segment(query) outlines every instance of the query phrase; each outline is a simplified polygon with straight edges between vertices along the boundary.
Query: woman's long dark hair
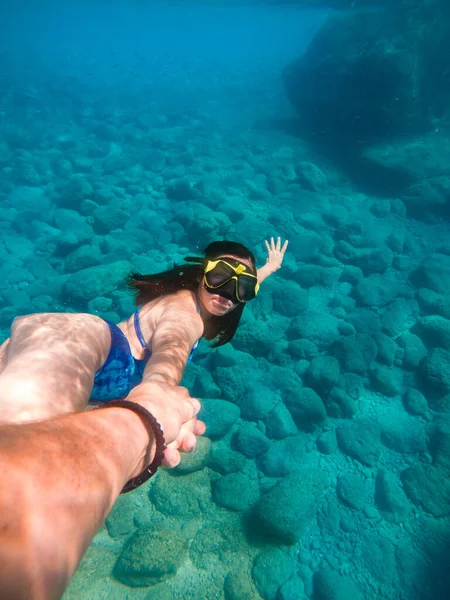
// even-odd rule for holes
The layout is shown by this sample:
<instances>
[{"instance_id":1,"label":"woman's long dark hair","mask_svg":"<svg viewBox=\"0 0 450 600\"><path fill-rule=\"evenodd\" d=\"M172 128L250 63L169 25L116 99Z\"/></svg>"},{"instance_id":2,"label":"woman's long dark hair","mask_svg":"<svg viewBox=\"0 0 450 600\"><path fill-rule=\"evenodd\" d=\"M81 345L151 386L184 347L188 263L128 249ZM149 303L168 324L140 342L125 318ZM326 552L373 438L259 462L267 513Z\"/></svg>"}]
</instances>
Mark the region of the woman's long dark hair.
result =
<instances>
[{"instance_id":1,"label":"woman's long dark hair","mask_svg":"<svg viewBox=\"0 0 450 600\"><path fill-rule=\"evenodd\" d=\"M159 297L176 293L182 290L187 290L197 293L204 274L204 266L208 260L214 260L220 256L231 255L237 258L249 259L252 264L254 274L257 274L255 258L252 252L244 246L235 242L224 240L209 244L204 252L204 257L187 257L185 260L197 263L176 265L170 270L156 274L144 275L137 273L132 273L127 283L136 293L135 303L138 307ZM222 317L212 316L205 324L204 337L208 340L213 340L213 347L224 345L232 339L238 327L245 304L239 304L231 311Z\"/></svg>"}]
</instances>

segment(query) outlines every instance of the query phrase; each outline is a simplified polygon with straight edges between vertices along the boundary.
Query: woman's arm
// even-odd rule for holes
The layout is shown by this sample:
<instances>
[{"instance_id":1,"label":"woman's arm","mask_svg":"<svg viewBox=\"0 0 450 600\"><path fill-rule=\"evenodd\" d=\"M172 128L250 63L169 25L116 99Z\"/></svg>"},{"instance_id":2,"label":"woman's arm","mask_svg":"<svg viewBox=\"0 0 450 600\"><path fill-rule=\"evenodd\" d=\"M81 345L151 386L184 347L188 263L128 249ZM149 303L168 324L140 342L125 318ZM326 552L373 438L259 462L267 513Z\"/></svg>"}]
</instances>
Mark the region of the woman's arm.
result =
<instances>
[{"instance_id":1,"label":"woman's arm","mask_svg":"<svg viewBox=\"0 0 450 600\"><path fill-rule=\"evenodd\" d=\"M272 236L270 246L266 239L265 243L268 253L268 257L265 265L261 268L257 270L258 283L260 284L269 276L281 267L285 252L288 246L288 241L287 239L281 248L281 237L277 238L276 244Z\"/></svg>"},{"instance_id":2,"label":"woman's arm","mask_svg":"<svg viewBox=\"0 0 450 600\"><path fill-rule=\"evenodd\" d=\"M171 300L160 316L154 330L151 341L151 347L152 353L144 372L143 382L159 382L177 386L182 378L190 352L193 346L203 333L201 320L198 315L191 310L187 309L183 300Z\"/></svg>"},{"instance_id":3,"label":"woman's arm","mask_svg":"<svg viewBox=\"0 0 450 600\"><path fill-rule=\"evenodd\" d=\"M138 415L125 408L108 408L67 415L36 423L0 426L0 462L3 482L0 488L0 599L5 600L52 600L60 597L86 549L111 508L127 480L139 474L152 459L154 452L154 442ZM163 428L167 443L172 444L186 436L186 430L198 434L204 433L204 425L195 418L200 406L198 400L190 398L185 388L162 386L150 384L132 398L153 413Z\"/></svg>"},{"instance_id":4,"label":"woman's arm","mask_svg":"<svg viewBox=\"0 0 450 600\"><path fill-rule=\"evenodd\" d=\"M9 338L3 342L0 346L0 375L4 369L6 365L6 354L8 346L10 341Z\"/></svg>"}]
</instances>

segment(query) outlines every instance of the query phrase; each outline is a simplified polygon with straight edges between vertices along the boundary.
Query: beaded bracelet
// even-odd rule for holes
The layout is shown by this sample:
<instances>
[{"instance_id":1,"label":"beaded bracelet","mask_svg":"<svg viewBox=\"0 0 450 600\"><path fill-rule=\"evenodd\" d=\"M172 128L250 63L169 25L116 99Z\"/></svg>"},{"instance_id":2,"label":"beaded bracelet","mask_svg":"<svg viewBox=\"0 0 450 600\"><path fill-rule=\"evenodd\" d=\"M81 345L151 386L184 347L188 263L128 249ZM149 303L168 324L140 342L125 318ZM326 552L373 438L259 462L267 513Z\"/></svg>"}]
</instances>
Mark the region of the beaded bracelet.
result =
<instances>
[{"instance_id":1,"label":"beaded bracelet","mask_svg":"<svg viewBox=\"0 0 450 600\"><path fill-rule=\"evenodd\" d=\"M161 464L164 455L165 443L163 432L160 425L154 416L140 404L126 400L117 400L105 403L97 408L119 407L131 410L140 416L144 424L148 431L153 433L156 445L156 449L154 458L150 465L146 468L137 476L129 480L121 491L122 495L139 487L154 475Z\"/></svg>"}]
</instances>

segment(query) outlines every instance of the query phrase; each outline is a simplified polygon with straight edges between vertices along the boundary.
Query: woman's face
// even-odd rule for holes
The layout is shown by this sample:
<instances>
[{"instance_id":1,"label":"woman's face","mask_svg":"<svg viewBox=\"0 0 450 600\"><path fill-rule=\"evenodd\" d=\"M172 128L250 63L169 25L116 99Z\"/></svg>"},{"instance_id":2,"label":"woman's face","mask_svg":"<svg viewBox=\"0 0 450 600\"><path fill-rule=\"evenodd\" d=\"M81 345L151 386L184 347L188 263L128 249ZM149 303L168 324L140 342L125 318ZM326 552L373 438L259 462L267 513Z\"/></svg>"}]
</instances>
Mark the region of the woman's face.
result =
<instances>
[{"instance_id":1,"label":"woman's face","mask_svg":"<svg viewBox=\"0 0 450 600\"><path fill-rule=\"evenodd\" d=\"M211 294L206 290L203 277L199 289L199 296L202 306L210 313L215 316L223 316L235 309L237 305L230 300L223 297L218 294ZM231 258L238 261L253 270L253 265L249 259L239 258L232 255L223 255L217 258Z\"/></svg>"}]
</instances>

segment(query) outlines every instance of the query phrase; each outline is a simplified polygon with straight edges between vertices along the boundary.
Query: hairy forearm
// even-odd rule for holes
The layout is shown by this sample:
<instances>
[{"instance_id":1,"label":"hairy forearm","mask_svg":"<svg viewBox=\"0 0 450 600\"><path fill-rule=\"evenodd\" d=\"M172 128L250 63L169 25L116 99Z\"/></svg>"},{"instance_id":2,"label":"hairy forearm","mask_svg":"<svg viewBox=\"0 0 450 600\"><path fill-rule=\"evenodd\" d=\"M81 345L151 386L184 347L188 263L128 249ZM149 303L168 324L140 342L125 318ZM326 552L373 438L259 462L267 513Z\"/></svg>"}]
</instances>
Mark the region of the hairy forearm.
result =
<instances>
[{"instance_id":1,"label":"hairy forearm","mask_svg":"<svg viewBox=\"0 0 450 600\"><path fill-rule=\"evenodd\" d=\"M148 433L138 416L131 411L119 408L109 408L104 410L73 414L43 422L26 425L9 425L0 427L0 460L3 482L0 488L0 599L5 600L48 600L59 598L93 537L104 520L128 478L139 473L148 457L149 440Z\"/></svg>"}]
</instances>

